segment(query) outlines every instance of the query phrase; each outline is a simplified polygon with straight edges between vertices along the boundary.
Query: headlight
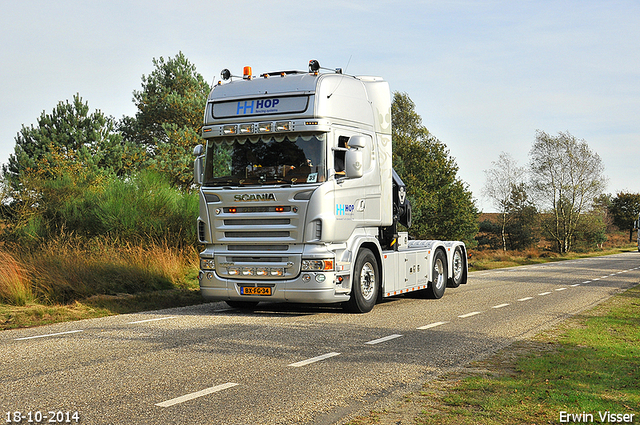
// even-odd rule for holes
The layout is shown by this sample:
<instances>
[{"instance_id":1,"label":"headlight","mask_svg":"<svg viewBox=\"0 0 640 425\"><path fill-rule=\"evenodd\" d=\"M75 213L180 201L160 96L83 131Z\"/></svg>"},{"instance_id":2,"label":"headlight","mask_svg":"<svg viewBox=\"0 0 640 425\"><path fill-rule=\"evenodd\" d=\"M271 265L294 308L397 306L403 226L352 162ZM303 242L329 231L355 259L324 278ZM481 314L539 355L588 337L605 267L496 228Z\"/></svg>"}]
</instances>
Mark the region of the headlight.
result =
<instances>
[{"instance_id":1,"label":"headlight","mask_svg":"<svg viewBox=\"0 0 640 425\"><path fill-rule=\"evenodd\" d=\"M323 259L321 260L302 260L302 271L334 271L334 259Z\"/></svg>"},{"instance_id":2,"label":"headlight","mask_svg":"<svg viewBox=\"0 0 640 425\"><path fill-rule=\"evenodd\" d=\"M200 260L200 269L203 270L215 270L215 263L214 259L202 258Z\"/></svg>"}]
</instances>

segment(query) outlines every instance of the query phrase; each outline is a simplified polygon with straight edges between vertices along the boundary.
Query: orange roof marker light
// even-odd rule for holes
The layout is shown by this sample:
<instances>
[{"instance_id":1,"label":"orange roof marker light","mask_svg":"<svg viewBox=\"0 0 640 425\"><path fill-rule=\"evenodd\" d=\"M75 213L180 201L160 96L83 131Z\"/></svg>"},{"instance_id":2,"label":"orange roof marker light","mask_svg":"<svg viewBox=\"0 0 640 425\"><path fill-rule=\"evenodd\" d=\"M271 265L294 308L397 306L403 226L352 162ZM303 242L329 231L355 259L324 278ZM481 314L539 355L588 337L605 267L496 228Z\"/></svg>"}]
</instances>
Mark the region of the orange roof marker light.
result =
<instances>
[{"instance_id":1,"label":"orange roof marker light","mask_svg":"<svg viewBox=\"0 0 640 425\"><path fill-rule=\"evenodd\" d=\"M252 77L252 68L249 66L245 66L243 69L243 79L250 80Z\"/></svg>"}]
</instances>

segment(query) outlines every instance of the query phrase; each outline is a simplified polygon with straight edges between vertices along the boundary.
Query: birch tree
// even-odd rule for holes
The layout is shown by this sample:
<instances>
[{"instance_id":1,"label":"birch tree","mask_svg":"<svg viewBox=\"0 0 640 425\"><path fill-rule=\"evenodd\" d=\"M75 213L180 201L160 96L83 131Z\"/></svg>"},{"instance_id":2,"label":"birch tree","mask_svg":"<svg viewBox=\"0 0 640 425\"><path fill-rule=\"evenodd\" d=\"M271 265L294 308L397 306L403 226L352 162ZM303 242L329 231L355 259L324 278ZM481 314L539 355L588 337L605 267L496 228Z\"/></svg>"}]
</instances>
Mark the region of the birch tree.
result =
<instances>
[{"instance_id":1,"label":"birch tree","mask_svg":"<svg viewBox=\"0 0 640 425\"><path fill-rule=\"evenodd\" d=\"M491 200L494 207L500 215L501 235L503 250L507 251L507 244L506 229L509 219L509 214L512 203L512 194L515 188L524 188L524 181L526 174L526 169L517 165L516 160L509 154L505 152L501 152L497 161L492 161L492 168L484 171L486 180L483 190L483 195L487 198Z\"/></svg>"},{"instance_id":2,"label":"birch tree","mask_svg":"<svg viewBox=\"0 0 640 425\"><path fill-rule=\"evenodd\" d=\"M553 136L538 130L534 144L530 152L530 168L532 189L540 207L546 209L549 218L542 223L543 229L555 242L558 252L563 253L570 251L577 231L581 225L582 215L589 210L594 199L602 193L606 186L606 178L604 174L604 166L599 155L591 150L586 141L578 139L567 132Z\"/></svg>"}]
</instances>

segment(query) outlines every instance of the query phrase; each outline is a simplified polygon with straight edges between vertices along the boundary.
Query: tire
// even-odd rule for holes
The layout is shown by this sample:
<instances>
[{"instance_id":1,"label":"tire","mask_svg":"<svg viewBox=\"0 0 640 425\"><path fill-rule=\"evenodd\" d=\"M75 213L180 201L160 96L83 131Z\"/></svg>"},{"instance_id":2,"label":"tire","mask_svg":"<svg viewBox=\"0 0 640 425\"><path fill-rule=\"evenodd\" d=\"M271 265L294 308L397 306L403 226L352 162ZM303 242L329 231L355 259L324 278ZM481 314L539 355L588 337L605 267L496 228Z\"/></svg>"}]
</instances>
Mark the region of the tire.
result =
<instances>
[{"instance_id":1,"label":"tire","mask_svg":"<svg viewBox=\"0 0 640 425\"><path fill-rule=\"evenodd\" d=\"M375 256L370 250L365 248L360 251L356 261L353 273L353 280L350 300L344 304L345 310L354 313L365 313L371 311L377 302L380 278L377 260Z\"/></svg>"},{"instance_id":2,"label":"tire","mask_svg":"<svg viewBox=\"0 0 640 425\"><path fill-rule=\"evenodd\" d=\"M245 301L240 301L228 300L224 302L231 307L234 308L242 310L251 310L251 311L255 309L258 303L259 302Z\"/></svg>"},{"instance_id":3,"label":"tire","mask_svg":"<svg viewBox=\"0 0 640 425\"><path fill-rule=\"evenodd\" d=\"M443 296L447 285L448 278L446 254L440 249L438 249L435 254L432 266L432 274L433 278L427 289L425 289L427 297L433 299L438 299Z\"/></svg>"},{"instance_id":4,"label":"tire","mask_svg":"<svg viewBox=\"0 0 640 425\"><path fill-rule=\"evenodd\" d=\"M466 283L467 274L466 265L466 259L463 254L460 246L456 246L452 259L452 269L453 275L448 281L447 287L452 288L456 288L460 286L460 284Z\"/></svg>"}]
</instances>

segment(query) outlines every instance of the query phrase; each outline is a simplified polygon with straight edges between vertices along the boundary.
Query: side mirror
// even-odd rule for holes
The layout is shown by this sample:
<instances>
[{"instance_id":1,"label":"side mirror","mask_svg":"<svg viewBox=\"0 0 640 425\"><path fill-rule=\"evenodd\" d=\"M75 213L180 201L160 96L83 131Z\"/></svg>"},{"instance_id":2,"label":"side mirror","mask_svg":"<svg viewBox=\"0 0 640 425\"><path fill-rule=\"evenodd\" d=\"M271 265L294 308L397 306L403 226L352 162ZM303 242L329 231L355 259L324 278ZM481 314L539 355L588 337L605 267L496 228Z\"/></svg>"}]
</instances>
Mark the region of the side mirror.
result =
<instances>
[{"instance_id":1,"label":"side mirror","mask_svg":"<svg viewBox=\"0 0 640 425\"><path fill-rule=\"evenodd\" d=\"M194 155L196 155L196 159L194 161L194 182L199 185L203 184L204 178L204 146L200 144L194 148Z\"/></svg>"},{"instance_id":2,"label":"side mirror","mask_svg":"<svg viewBox=\"0 0 640 425\"><path fill-rule=\"evenodd\" d=\"M347 179L363 177L363 148L366 146L367 138L361 135L350 136L348 143L349 149L345 153L345 172Z\"/></svg>"},{"instance_id":3,"label":"side mirror","mask_svg":"<svg viewBox=\"0 0 640 425\"><path fill-rule=\"evenodd\" d=\"M363 173L363 151L351 149L345 152L345 173L347 178L357 178L362 177Z\"/></svg>"},{"instance_id":4,"label":"side mirror","mask_svg":"<svg viewBox=\"0 0 640 425\"><path fill-rule=\"evenodd\" d=\"M356 135L349 138L348 145L351 148L361 149L365 147L366 145L367 138L364 136L360 135Z\"/></svg>"}]
</instances>

